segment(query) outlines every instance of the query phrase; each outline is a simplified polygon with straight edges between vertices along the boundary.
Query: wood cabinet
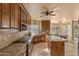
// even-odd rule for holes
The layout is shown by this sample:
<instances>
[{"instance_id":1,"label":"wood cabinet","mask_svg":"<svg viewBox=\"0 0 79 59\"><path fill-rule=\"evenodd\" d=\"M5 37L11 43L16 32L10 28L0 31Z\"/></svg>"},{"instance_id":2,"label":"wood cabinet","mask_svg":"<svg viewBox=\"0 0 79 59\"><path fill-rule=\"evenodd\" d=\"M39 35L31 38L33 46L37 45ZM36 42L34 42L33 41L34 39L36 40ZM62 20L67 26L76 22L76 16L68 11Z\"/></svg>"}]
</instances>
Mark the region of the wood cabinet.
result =
<instances>
[{"instance_id":1,"label":"wood cabinet","mask_svg":"<svg viewBox=\"0 0 79 59\"><path fill-rule=\"evenodd\" d=\"M20 21L19 17L20 13L19 14L20 9L18 8L20 8L18 4L15 4L15 28L19 28L19 19Z\"/></svg>"},{"instance_id":2,"label":"wood cabinet","mask_svg":"<svg viewBox=\"0 0 79 59\"><path fill-rule=\"evenodd\" d=\"M6 27L9 28L10 26L10 4L4 3L2 5L2 27Z\"/></svg>"},{"instance_id":3,"label":"wood cabinet","mask_svg":"<svg viewBox=\"0 0 79 59\"><path fill-rule=\"evenodd\" d=\"M2 27L11 28L9 27L19 28L19 19L20 21L19 16L19 9L20 11L19 7L20 8L19 4L13 4L7 3L5 4L6 3L2 4Z\"/></svg>"},{"instance_id":4,"label":"wood cabinet","mask_svg":"<svg viewBox=\"0 0 79 59\"><path fill-rule=\"evenodd\" d=\"M27 16L27 25L30 25L31 23L31 18L29 14Z\"/></svg>"},{"instance_id":5,"label":"wood cabinet","mask_svg":"<svg viewBox=\"0 0 79 59\"><path fill-rule=\"evenodd\" d=\"M11 27L15 27L15 4L11 4Z\"/></svg>"},{"instance_id":6,"label":"wood cabinet","mask_svg":"<svg viewBox=\"0 0 79 59\"><path fill-rule=\"evenodd\" d=\"M21 30L26 30L27 28L27 16L24 11L24 10L21 9Z\"/></svg>"},{"instance_id":7,"label":"wood cabinet","mask_svg":"<svg viewBox=\"0 0 79 59\"><path fill-rule=\"evenodd\" d=\"M21 19L20 15L21 17L20 12L21 6L20 8L19 4L15 3L17 4L14 3L10 5L12 6L10 7L11 9L11 27L14 28L19 29L20 27L20 19L21 21L20 17Z\"/></svg>"},{"instance_id":8,"label":"wood cabinet","mask_svg":"<svg viewBox=\"0 0 79 59\"><path fill-rule=\"evenodd\" d=\"M65 54L64 45L64 41L51 41L51 55L54 56L64 56Z\"/></svg>"},{"instance_id":9,"label":"wood cabinet","mask_svg":"<svg viewBox=\"0 0 79 59\"><path fill-rule=\"evenodd\" d=\"M1 5L3 4L0 4L0 16L2 13L2 6ZM1 21L1 15L0 18L0 29L1 27L1 23L2 19Z\"/></svg>"},{"instance_id":10,"label":"wood cabinet","mask_svg":"<svg viewBox=\"0 0 79 59\"><path fill-rule=\"evenodd\" d=\"M37 35L35 35L32 40L32 44L36 44L42 42L47 42L48 40L46 36L47 35L41 34Z\"/></svg>"},{"instance_id":11,"label":"wood cabinet","mask_svg":"<svg viewBox=\"0 0 79 59\"><path fill-rule=\"evenodd\" d=\"M27 11L23 6L22 4L16 3L0 3L0 26L1 30L3 28L9 29L12 28L17 29L21 31L21 24L22 22L25 26L26 25L28 24L27 20L31 19L31 17ZM31 20L29 21L31 22ZM31 25L31 23L29 24ZM27 15L28 15L28 16L27 17ZM26 29L27 31L27 28Z\"/></svg>"},{"instance_id":12,"label":"wood cabinet","mask_svg":"<svg viewBox=\"0 0 79 59\"><path fill-rule=\"evenodd\" d=\"M21 20L23 23L24 19L24 12L21 8Z\"/></svg>"},{"instance_id":13,"label":"wood cabinet","mask_svg":"<svg viewBox=\"0 0 79 59\"><path fill-rule=\"evenodd\" d=\"M23 10L21 8L21 20L23 24L26 24L27 22L27 17L25 16L27 16Z\"/></svg>"}]
</instances>

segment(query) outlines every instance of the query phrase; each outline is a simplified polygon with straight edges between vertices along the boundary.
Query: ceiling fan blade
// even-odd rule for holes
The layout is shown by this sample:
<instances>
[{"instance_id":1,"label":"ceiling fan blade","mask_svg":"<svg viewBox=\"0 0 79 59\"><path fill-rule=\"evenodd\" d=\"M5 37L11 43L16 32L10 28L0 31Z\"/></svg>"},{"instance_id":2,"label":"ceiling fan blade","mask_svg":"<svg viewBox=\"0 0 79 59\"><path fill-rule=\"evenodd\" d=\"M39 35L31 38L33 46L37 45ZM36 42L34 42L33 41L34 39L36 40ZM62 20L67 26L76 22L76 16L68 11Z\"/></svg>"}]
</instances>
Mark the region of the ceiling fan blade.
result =
<instances>
[{"instance_id":1,"label":"ceiling fan blade","mask_svg":"<svg viewBox=\"0 0 79 59\"><path fill-rule=\"evenodd\" d=\"M46 12L41 12L42 14L46 14Z\"/></svg>"},{"instance_id":2,"label":"ceiling fan blade","mask_svg":"<svg viewBox=\"0 0 79 59\"><path fill-rule=\"evenodd\" d=\"M55 11L51 11L48 13L53 13Z\"/></svg>"},{"instance_id":3,"label":"ceiling fan blade","mask_svg":"<svg viewBox=\"0 0 79 59\"><path fill-rule=\"evenodd\" d=\"M51 16L55 16L55 14L48 14Z\"/></svg>"},{"instance_id":4,"label":"ceiling fan blade","mask_svg":"<svg viewBox=\"0 0 79 59\"><path fill-rule=\"evenodd\" d=\"M39 17L44 17L46 15L43 15Z\"/></svg>"}]
</instances>

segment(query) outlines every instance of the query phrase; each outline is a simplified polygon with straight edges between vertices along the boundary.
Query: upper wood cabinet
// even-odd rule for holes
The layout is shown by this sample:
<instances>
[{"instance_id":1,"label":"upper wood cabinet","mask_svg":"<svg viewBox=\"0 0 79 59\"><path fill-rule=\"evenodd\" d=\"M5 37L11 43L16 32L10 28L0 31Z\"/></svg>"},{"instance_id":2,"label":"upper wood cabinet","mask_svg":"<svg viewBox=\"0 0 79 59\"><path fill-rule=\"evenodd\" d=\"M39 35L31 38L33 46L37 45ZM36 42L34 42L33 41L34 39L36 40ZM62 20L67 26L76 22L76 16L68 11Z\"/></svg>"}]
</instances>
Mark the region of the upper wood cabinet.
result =
<instances>
[{"instance_id":1,"label":"upper wood cabinet","mask_svg":"<svg viewBox=\"0 0 79 59\"><path fill-rule=\"evenodd\" d=\"M31 19L30 15L27 15L27 25L30 25L31 23Z\"/></svg>"},{"instance_id":2,"label":"upper wood cabinet","mask_svg":"<svg viewBox=\"0 0 79 59\"><path fill-rule=\"evenodd\" d=\"M18 28L19 26L20 14L20 8L19 4L15 4L15 28Z\"/></svg>"},{"instance_id":3,"label":"upper wood cabinet","mask_svg":"<svg viewBox=\"0 0 79 59\"><path fill-rule=\"evenodd\" d=\"M11 27L15 27L15 4L11 4Z\"/></svg>"},{"instance_id":4,"label":"upper wood cabinet","mask_svg":"<svg viewBox=\"0 0 79 59\"><path fill-rule=\"evenodd\" d=\"M10 4L6 3L3 3L2 6L2 27L8 27L9 29L10 25Z\"/></svg>"},{"instance_id":5,"label":"upper wood cabinet","mask_svg":"<svg viewBox=\"0 0 79 59\"><path fill-rule=\"evenodd\" d=\"M24 10L21 9L21 20L23 24L27 24L27 16L24 11Z\"/></svg>"},{"instance_id":6,"label":"upper wood cabinet","mask_svg":"<svg viewBox=\"0 0 79 59\"><path fill-rule=\"evenodd\" d=\"M27 15L23 9L21 9L21 26L22 28L20 29L25 30L27 29Z\"/></svg>"},{"instance_id":7,"label":"upper wood cabinet","mask_svg":"<svg viewBox=\"0 0 79 59\"><path fill-rule=\"evenodd\" d=\"M2 14L1 10L2 11L1 7L2 7L0 3L0 15ZM0 29L1 27L1 15L0 17Z\"/></svg>"},{"instance_id":8,"label":"upper wood cabinet","mask_svg":"<svg viewBox=\"0 0 79 59\"><path fill-rule=\"evenodd\" d=\"M11 28L17 28L18 30L19 26L19 21L21 20L20 17L20 8L19 4L13 4L15 3L11 4L11 8L10 6L11 10Z\"/></svg>"},{"instance_id":9,"label":"upper wood cabinet","mask_svg":"<svg viewBox=\"0 0 79 59\"><path fill-rule=\"evenodd\" d=\"M30 15L29 14L23 6L22 4L16 3L0 3L0 28L13 28L21 30L22 25L21 27L22 24L26 25L26 29L27 27L28 22L29 23L27 20L31 19ZM29 16L27 16L28 14ZM29 21L31 22L31 20ZM31 24L32 23L30 23L30 24Z\"/></svg>"},{"instance_id":10,"label":"upper wood cabinet","mask_svg":"<svg viewBox=\"0 0 79 59\"><path fill-rule=\"evenodd\" d=\"M21 22L24 23L25 21L24 16L24 12L21 8Z\"/></svg>"},{"instance_id":11,"label":"upper wood cabinet","mask_svg":"<svg viewBox=\"0 0 79 59\"><path fill-rule=\"evenodd\" d=\"M27 16L24 12L24 20L25 22L23 23L27 24Z\"/></svg>"}]
</instances>

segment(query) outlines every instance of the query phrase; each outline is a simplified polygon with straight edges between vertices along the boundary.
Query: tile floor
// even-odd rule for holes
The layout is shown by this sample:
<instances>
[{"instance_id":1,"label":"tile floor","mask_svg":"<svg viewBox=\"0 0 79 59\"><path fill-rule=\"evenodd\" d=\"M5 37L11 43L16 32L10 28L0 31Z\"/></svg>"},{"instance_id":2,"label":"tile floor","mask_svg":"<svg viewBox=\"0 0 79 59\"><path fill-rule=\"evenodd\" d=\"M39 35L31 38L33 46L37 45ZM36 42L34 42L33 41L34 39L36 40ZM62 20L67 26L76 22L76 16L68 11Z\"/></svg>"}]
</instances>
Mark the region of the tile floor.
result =
<instances>
[{"instance_id":1,"label":"tile floor","mask_svg":"<svg viewBox=\"0 0 79 59\"><path fill-rule=\"evenodd\" d=\"M39 43L35 45L32 51L31 56L50 56L50 51L49 51L47 43Z\"/></svg>"},{"instance_id":2,"label":"tile floor","mask_svg":"<svg viewBox=\"0 0 79 59\"><path fill-rule=\"evenodd\" d=\"M77 56L78 54L78 45L77 47L78 43L77 45L78 42L76 41L72 41L70 42L66 42L65 45L65 55L68 56Z\"/></svg>"},{"instance_id":3,"label":"tile floor","mask_svg":"<svg viewBox=\"0 0 79 59\"><path fill-rule=\"evenodd\" d=\"M48 45L45 43L39 43L35 45L32 51L31 56L51 56L50 53L49 48L48 50ZM65 42L65 56L77 56L78 55L77 50L78 52L77 48L78 50L77 46L77 42L76 41L73 41L69 42Z\"/></svg>"}]
</instances>

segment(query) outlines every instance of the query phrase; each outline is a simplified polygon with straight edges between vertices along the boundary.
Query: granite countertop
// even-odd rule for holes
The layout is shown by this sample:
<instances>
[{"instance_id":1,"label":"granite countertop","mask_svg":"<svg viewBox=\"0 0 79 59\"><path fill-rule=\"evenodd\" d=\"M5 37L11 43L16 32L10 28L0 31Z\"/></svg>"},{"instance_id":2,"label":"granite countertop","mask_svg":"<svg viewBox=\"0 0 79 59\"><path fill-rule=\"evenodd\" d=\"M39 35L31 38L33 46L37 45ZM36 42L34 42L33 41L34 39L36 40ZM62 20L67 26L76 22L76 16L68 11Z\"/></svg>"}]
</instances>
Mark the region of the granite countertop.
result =
<instances>
[{"instance_id":1,"label":"granite countertop","mask_svg":"<svg viewBox=\"0 0 79 59\"><path fill-rule=\"evenodd\" d=\"M61 35L57 35L50 33L52 34L47 34L48 39L51 41L67 41L67 39L64 39L64 34L63 36ZM32 34L31 39L30 37L30 42L32 40L33 36L38 35L42 35L40 34ZM62 36L62 37L61 38L61 36Z\"/></svg>"},{"instance_id":2,"label":"granite countertop","mask_svg":"<svg viewBox=\"0 0 79 59\"><path fill-rule=\"evenodd\" d=\"M24 46L25 48L25 43L16 43L12 44L0 50L0 55L6 55L13 56L17 56L19 52L23 49Z\"/></svg>"},{"instance_id":3,"label":"granite countertop","mask_svg":"<svg viewBox=\"0 0 79 59\"><path fill-rule=\"evenodd\" d=\"M66 41L66 39L50 39L50 41Z\"/></svg>"},{"instance_id":4,"label":"granite countertop","mask_svg":"<svg viewBox=\"0 0 79 59\"><path fill-rule=\"evenodd\" d=\"M52 41L66 41L68 39L65 39L59 36L54 35L50 35L52 36L49 36L49 40Z\"/></svg>"}]
</instances>

